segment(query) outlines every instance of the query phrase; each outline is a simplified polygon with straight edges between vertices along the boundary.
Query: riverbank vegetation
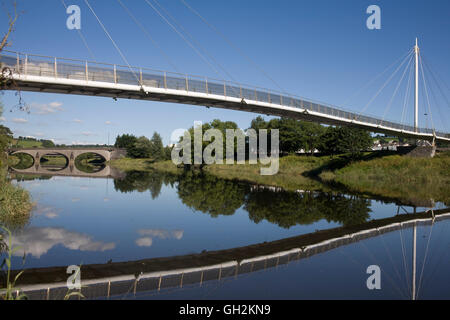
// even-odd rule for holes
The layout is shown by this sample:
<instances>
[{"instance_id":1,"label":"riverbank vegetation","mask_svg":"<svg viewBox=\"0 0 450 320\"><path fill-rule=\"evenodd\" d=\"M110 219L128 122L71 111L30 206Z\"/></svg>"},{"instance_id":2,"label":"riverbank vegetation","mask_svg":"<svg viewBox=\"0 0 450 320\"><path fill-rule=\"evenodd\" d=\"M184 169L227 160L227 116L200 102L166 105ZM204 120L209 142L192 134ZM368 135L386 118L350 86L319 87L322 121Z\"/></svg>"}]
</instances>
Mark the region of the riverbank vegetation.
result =
<instances>
[{"instance_id":1,"label":"riverbank vegetation","mask_svg":"<svg viewBox=\"0 0 450 320\"><path fill-rule=\"evenodd\" d=\"M113 166L125 171L139 170L143 171L156 170L178 174L186 170L199 170L223 179L249 182L254 184L278 187L291 191L302 190L321 190L342 189L355 193L364 193L389 199L426 200L449 202L450 172L450 155L446 152L431 159L415 158L397 155L392 151L369 151L373 143L373 137L367 132L355 128L326 126L284 118L277 118L267 121L259 116L252 121L249 129L260 130L267 130L269 142L272 129L279 129L280 160L278 173L270 176L260 175L261 164L251 164L231 165L221 164L177 166L171 162L168 147L163 148L161 140L138 138L128 135L119 136L115 144L132 151L131 155L134 159L126 158L110 162ZM227 129L239 130L245 135L247 160L249 155L248 136L233 122L223 122L218 119L201 125L203 133L209 129L218 129L224 136ZM192 156L193 152L194 127L188 129ZM235 161L238 141L234 139ZM138 153L134 152L133 148L149 151ZM210 143L203 141L203 151ZM165 156L153 156L163 154L164 148ZM181 137L179 143L184 143ZM226 154L224 145L223 155Z\"/></svg>"},{"instance_id":2,"label":"riverbank vegetation","mask_svg":"<svg viewBox=\"0 0 450 320\"><path fill-rule=\"evenodd\" d=\"M280 158L280 168L278 174L271 176L260 176L260 164L252 165L248 164L240 165L222 165L214 164L195 169L228 180L243 181L255 184L273 186L292 191L301 190L317 190L328 191L334 188L343 189L354 193L369 194L383 198L400 199L407 201L426 200L440 201L450 203L450 170L450 154L446 153L440 154L431 159L417 158L395 155L391 152L366 152L357 160L352 159L350 155L346 154L338 156L320 156L290 155ZM133 159L126 158L110 162L111 165L125 171L137 170L142 171L156 170L176 174L183 174L184 168L175 165L170 161L156 162L150 159Z\"/></svg>"},{"instance_id":3,"label":"riverbank vegetation","mask_svg":"<svg viewBox=\"0 0 450 320\"><path fill-rule=\"evenodd\" d=\"M0 225L6 226L11 229L19 228L27 224L30 217L32 206L31 198L28 192L18 186L11 183L7 176L7 160L6 149L10 146L12 139L12 134L9 128L0 125ZM0 105L0 116L2 110Z\"/></svg>"}]
</instances>

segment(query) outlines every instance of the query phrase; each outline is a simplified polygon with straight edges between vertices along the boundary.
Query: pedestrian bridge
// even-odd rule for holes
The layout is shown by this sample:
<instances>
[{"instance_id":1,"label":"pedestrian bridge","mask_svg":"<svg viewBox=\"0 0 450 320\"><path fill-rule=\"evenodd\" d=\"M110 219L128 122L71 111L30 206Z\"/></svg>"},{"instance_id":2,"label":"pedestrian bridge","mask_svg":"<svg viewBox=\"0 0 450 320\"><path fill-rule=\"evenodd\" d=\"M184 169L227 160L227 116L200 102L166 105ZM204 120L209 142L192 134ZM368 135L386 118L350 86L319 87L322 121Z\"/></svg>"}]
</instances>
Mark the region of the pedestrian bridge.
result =
<instances>
[{"instance_id":1,"label":"pedestrian bridge","mask_svg":"<svg viewBox=\"0 0 450 320\"><path fill-rule=\"evenodd\" d=\"M9 69L10 82L7 89L14 90L83 95L168 102L222 108L277 116L281 116L333 125L346 125L361 128L369 131L424 140L450 141L450 133L438 132L432 129L419 128L345 110L341 108L305 99L288 94L227 81L211 79L204 77L185 75L148 69L77 60L27 54L9 51L2 51L0 62Z\"/></svg>"}]
</instances>

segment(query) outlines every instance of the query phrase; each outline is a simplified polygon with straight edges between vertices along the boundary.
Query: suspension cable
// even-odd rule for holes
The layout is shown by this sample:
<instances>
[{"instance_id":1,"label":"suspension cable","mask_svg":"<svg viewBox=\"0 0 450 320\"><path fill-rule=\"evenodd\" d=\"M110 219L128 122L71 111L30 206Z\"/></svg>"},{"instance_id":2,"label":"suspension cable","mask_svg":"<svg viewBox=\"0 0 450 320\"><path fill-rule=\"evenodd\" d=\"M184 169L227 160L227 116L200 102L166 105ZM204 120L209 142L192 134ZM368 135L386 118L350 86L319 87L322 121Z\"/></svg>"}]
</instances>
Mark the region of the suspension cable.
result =
<instances>
[{"instance_id":1,"label":"suspension cable","mask_svg":"<svg viewBox=\"0 0 450 320\"><path fill-rule=\"evenodd\" d=\"M117 0L118 2L124 9L130 17L134 22L143 32L156 48L157 48L168 63L174 70L180 73L181 73L174 63L173 62L166 53L161 47L154 39L148 31L143 25L133 14L125 5L121 0Z\"/></svg>"},{"instance_id":2,"label":"suspension cable","mask_svg":"<svg viewBox=\"0 0 450 320\"><path fill-rule=\"evenodd\" d=\"M419 295L419 294L422 284L423 274L425 266L427 259L429 248L429 246L432 234L434 223L432 222L429 235L425 252L424 260L422 266L421 273L419 279L419 283L416 296L417 298Z\"/></svg>"},{"instance_id":3,"label":"suspension cable","mask_svg":"<svg viewBox=\"0 0 450 320\"><path fill-rule=\"evenodd\" d=\"M218 70L212 65L210 61L206 59L192 43L169 21L168 20L154 5L147 0L144 1L160 16L161 20L162 19L191 47L204 62L209 65L212 70L220 77L222 77L221 76Z\"/></svg>"},{"instance_id":4,"label":"suspension cable","mask_svg":"<svg viewBox=\"0 0 450 320\"><path fill-rule=\"evenodd\" d=\"M445 93L436 77L435 73L434 72L428 64L425 58L426 57L422 57L423 62L427 71L431 74L431 78L437 86L440 93L447 104L447 105L450 109L450 101ZM448 127L447 125L446 118L443 116L442 111L438 102L438 100L433 91L431 87L430 86L430 91L435 100L440 117L441 121L441 122L446 129L446 131Z\"/></svg>"},{"instance_id":5,"label":"suspension cable","mask_svg":"<svg viewBox=\"0 0 450 320\"><path fill-rule=\"evenodd\" d=\"M411 54L411 50L408 50L408 51L395 61L391 64L385 69L380 73L368 82L363 86L361 87L348 98L346 99L342 105L346 105L349 101L360 93L370 85L383 75L390 69L395 65L399 63L400 61L406 57Z\"/></svg>"},{"instance_id":6,"label":"suspension cable","mask_svg":"<svg viewBox=\"0 0 450 320\"><path fill-rule=\"evenodd\" d=\"M405 75L410 66L413 59L412 55L400 79L389 102L386 108L382 118L382 121L386 120L385 119L386 114L388 113L391 107L400 86L403 81Z\"/></svg>"},{"instance_id":7,"label":"suspension cable","mask_svg":"<svg viewBox=\"0 0 450 320\"><path fill-rule=\"evenodd\" d=\"M271 77L268 74L264 69L257 64L249 57L236 45L213 25L204 18L199 12L194 9L184 0L180 0L185 6L189 10L194 14L200 18L205 24L217 34L231 47L240 54L243 58L249 62L257 69L268 79L284 94L286 94L285 90Z\"/></svg>"},{"instance_id":8,"label":"suspension cable","mask_svg":"<svg viewBox=\"0 0 450 320\"><path fill-rule=\"evenodd\" d=\"M90 55L94 62L96 62L96 61L95 57L86 40L86 39L83 34L81 30L82 29L77 29L77 32L83 43L87 49ZM61 0L61 2L67 11L67 9L68 8L64 0Z\"/></svg>"},{"instance_id":9,"label":"suspension cable","mask_svg":"<svg viewBox=\"0 0 450 320\"><path fill-rule=\"evenodd\" d=\"M409 103L410 95L410 91L412 80L413 68L411 63L407 86L406 87L406 91L405 95L404 100L402 111L401 124L403 125L403 129L404 129L404 125L406 121L407 113L407 106Z\"/></svg>"},{"instance_id":10,"label":"suspension cable","mask_svg":"<svg viewBox=\"0 0 450 320\"><path fill-rule=\"evenodd\" d=\"M213 57L213 55L208 52L192 35L192 34L187 31L180 22L179 22L162 6L158 0L153 0L153 1L169 18L170 19L178 26L180 30L184 32L201 51L214 63L223 71L224 75L230 79L235 82L237 82L233 76Z\"/></svg>"},{"instance_id":11,"label":"suspension cable","mask_svg":"<svg viewBox=\"0 0 450 320\"><path fill-rule=\"evenodd\" d=\"M122 59L126 64L136 79L138 84L142 86L142 85L136 73L132 68L128 61L118 46L109 33L106 28L89 3L88 0L84 0L86 4L95 17L105 33L111 41L114 46L120 55Z\"/></svg>"},{"instance_id":12,"label":"suspension cable","mask_svg":"<svg viewBox=\"0 0 450 320\"><path fill-rule=\"evenodd\" d=\"M419 54L419 64L421 68L422 73L422 77L425 90L427 102L428 104L428 110L430 114L430 118L433 131L435 128L432 115L430 102L428 92L428 90L424 74L423 68L422 61L420 53Z\"/></svg>"},{"instance_id":13,"label":"suspension cable","mask_svg":"<svg viewBox=\"0 0 450 320\"><path fill-rule=\"evenodd\" d=\"M412 54L412 49L410 52L397 68L394 72L385 82L378 91L372 98L365 106L361 112L358 115L357 120L365 111L373 102L378 96L381 92L392 79L397 73L403 65Z\"/></svg>"}]
</instances>

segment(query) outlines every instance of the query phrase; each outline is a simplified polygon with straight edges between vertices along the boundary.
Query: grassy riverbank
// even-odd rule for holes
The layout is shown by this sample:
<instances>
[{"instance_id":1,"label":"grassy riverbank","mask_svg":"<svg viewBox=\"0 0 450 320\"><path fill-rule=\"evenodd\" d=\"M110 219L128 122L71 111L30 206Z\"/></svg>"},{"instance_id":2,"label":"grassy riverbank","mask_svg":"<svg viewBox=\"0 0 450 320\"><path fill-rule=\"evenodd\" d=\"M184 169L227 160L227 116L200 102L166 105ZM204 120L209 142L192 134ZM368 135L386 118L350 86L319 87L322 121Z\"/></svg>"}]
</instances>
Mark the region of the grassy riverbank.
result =
<instances>
[{"instance_id":1,"label":"grassy riverbank","mask_svg":"<svg viewBox=\"0 0 450 320\"><path fill-rule=\"evenodd\" d=\"M353 192L370 194L375 196L408 200L430 200L450 202L450 154L441 154L432 159L420 159L382 153L366 153L359 161L351 161L345 156L338 157L288 156L281 158L279 172L273 176L261 176L259 170L261 165L210 165L203 167L204 171L223 179L245 181L252 183L280 187L287 190L329 190L331 185L338 185ZM174 173L181 173L182 169L178 168L169 161L161 162L154 162L149 159L123 159L111 162L111 165L125 171L136 170L144 171L154 169Z\"/></svg>"},{"instance_id":2,"label":"grassy riverbank","mask_svg":"<svg viewBox=\"0 0 450 320\"><path fill-rule=\"evenodd\" d=\"M413 158L395 155L386 157L352 163L329 174L325 174L327 178L342 184L349 188L351 191L387 196L400 199L409 199L442 201L446 203L450 203L450 154L441 154L432 159L420 158Z\"/></svg>"},{"instance_id":3,"label":"grassy riverbank","mask_svg":"<svg viewBox=\"0 0 450 320\"><path fill-rule=\"evenodd\" d=\"M28 222L30 218L33 205L29 193L25 190L9 181L6 175L6 168L0 165L0 226L5 226L13 230L25 226Z\"/></svg>"}]
</instances>

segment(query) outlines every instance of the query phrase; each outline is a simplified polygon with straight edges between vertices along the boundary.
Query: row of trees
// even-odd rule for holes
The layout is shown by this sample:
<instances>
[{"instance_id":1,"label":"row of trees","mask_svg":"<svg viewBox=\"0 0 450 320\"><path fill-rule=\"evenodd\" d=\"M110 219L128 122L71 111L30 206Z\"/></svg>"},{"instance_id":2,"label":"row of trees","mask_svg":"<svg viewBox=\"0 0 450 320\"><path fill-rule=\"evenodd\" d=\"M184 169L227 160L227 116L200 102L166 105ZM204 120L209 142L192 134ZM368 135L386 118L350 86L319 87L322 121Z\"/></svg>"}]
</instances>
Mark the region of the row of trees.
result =
<instances>
[{"instance_id":1,"label":"row of trees","mask_svg":"<svg viewBox=\"0 0 450 320\"><path fill-rule=\"evenodd\" d=\"M266 122L261 116L259 116L252 121L250 128L257 130L263 129L267 129L269 133L273 129L279 129L280 152L285 153L294 153L303 150L308 153L313 154L316 150L324 154L336 155L337 154L350 153L353 157L371 147L372 143L372 138L368 131L351 127L336 127L330 126L326 127L316 123L295 120L287 118L276 118Z\"/></svg>"},{"instance_id":2,"label":"row of trees","mask_svg":"<svg viewBox=\"0 0 450 320\"><path fill-rule=\"evenodd\" d=\"M129 157L136 158L151 158L157 161L169 160L171 157L171 147L164 147L161 136L155 131L151 139L144 136L139 137L129 134L125 134L117 136L114 147L118 148L122 148L126 149Z\"/></svg>"},{"instance_id":3,"label":"row of trees","mask_svg":"<svg viewBox=\"0 0 450 320\"><path fill-rule=\"evenodd\" d=\"M348 153L353 157L357 156L361 151L365 151L372 146L372 137L367 131L360 129L349 127L336 127L330 126L326 127L316 123L302 121L286 118L276 118L266 121L260 115L252 121L250 127L258 132L262 129L267 130L268 134L271 135L271 130L279 129L279 138L280 152L286 154L299 152L301 149L306 153L313 154L316 150L323 154L334 155ZM156 131L150 140L143 136L139 137L129 134L125 134L121 135L116 138L115 147L120 148L125 148L129 156L135 158L151 158L156 161L171 160L171 147L163 147L162 138ZM226 130L231 129L236 130L237 136L241 135L245 136L245 132L239 128L235 122L229 121L224 122L220 120L216 119L210 122L202 124L202 132L204 133L210 129L216 129L220 131L224 137L223 156L226 157ZM191 152L193 157L194 151L194 126L188 129L191 141ZM212 142L203 140L202 144L203 150ZM248 137L245 137L246 145L246 153L248 156ZM237 138L234 139L234 151L237 152ZM268 143L270 143L270 137L268 137Z\"/></svg>"},{"instance_id":4,"label":"row of trees","mask_svg":"<svg viewBox=\"0 0 450 320\"><path fill-rule=\"evenodd\" d=\"M53 141L45 139L38 139L30 137L25 137L19 136L16 141L16 145L21 145L19 144L23 141L28 142L34 142L39 143L45 148L51 148L55 147L55 143Z\"/></svg>"}]
</instances>

